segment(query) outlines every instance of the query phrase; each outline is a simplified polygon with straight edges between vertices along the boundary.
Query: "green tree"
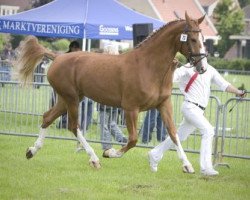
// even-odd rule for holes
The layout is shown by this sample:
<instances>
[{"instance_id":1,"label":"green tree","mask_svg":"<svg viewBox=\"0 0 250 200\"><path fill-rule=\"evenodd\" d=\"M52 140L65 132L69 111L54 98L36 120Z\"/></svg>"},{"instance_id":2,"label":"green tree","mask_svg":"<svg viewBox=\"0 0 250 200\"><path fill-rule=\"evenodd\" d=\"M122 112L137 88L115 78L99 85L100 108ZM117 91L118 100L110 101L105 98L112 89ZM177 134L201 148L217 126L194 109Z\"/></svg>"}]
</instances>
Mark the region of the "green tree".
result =
<instances>
[{"instance_id":1,"label":"green tree","mask_svg":"<svg viewBox=\"0 0 250 200\"><path fill-rule=\"evenodd\" d=\"M0 52L2 52L5 42L3 34L0 34Z\"/></svg>"},{"instance_id":2,"label":"green tree","mask_svg":"<svg viewBox=\"0 0 250 200\"><path fill-rule=\"evenodd\" d=\"M241 7L242 8L243 8L248 5L250 5L250 0L238 0Z\"/></svg>"},{"instance_id":3,"label":"green tree","mask_svg":"<svg viewBox=\"0 0 250 200\"><path fill-rule=\"evenodd\" d=\"M32 5L33 8L39 7L46 4L51 2L52 1L54 0L33 0Z\"/></svg>"},{"instance_id":4,"label":"green tree","mask_svg":"<svg viewBox=\"0 0 250 200\"><path fill-rule=\"evenodd\" d=\"M244 27L244 15L243 11L239 8L237 7L233 7L233 1L231 0L221 0L218 4L214 11L215 15L216 22L215 25L221 38L221 40L219 40L218 46L218 50L222 58L225 54L230 48L234 43L234 41L229 39L229 36L239 34L243 31Z\"/></svg>"},{"instance_id":5,"label":"green tree","mask_svg":"<svg viewBox=\"0 0 250 200\"><path fill-rule=\"evenodd\" d=\"M25 36L23 35L13 35L15 34L11 35L11 40L12 48L14 49L18 47L20 43L20 41L24 40Z\"/></svg>"},{"instance_id":6,"label":"green tree","mask_svg":"<svg viewBox=\"0 0 250 200\"><path fill-rule=\"evenodd\" d=\"M70 42L66 39L59 39L55 41L51 44L53 45L53 49L57 51L66 52L68 49Z\"/></svg>"}]
</instances>

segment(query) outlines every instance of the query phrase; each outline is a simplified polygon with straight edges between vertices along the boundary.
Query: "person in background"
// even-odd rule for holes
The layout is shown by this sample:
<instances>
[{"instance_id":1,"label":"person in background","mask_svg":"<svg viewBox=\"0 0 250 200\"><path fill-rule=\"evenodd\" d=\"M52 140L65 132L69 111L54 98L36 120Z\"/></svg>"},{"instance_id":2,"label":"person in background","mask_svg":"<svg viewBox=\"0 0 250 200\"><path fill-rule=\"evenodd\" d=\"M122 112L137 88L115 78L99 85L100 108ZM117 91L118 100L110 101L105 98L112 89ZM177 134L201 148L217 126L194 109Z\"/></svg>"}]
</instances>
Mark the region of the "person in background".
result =
<instances>
[{"instance_id":1,"label":"person in background","mask_svg":"<svg viewBox=\"0 0 250 200\"><path fill-rule=\"evenodd\" d=\"M112 135L114 139L114 140L120 143L127 143L127 139L123 134L121 130L117 124L118 116L121 111L121 108L116 108L100 104L99 108L100 118L100 128L101 136L100 134L101 139L101 143L103 151L103 157L109 157L109 155L113 150L111 142L112 142ZM118 46L113 44L109 44L104 47L104 53L116 55L119 55Z\"/></svg>"},{"instance_id":2,"label":"person in background","mask_svg":"<svg viewBox=\"0 0 250 200\"><path fill-rule=\"evenodd\" d=\"M70 42L68 51L66 53L74 52L78 51L82 51L81 50L79 42L75 40L75 41Z\"/></svg>"},{"instance_id":3,"label":"person in background","mask_svg":"<svg viewBox=\"0 0 250 200\"><path fill-rule=\"evenodd\" d=\"M142 135L142 143L146 144L150 142L152 138L152 133L155 127L156 129L157 137L157 141L160 142L164 141L166 136L166 129L160 115L160 112L156 109L152 109L148 111L147 111L142 128L141 128L140 132Z\"/></svg>"},{"instance_id":4,"label":"person in background","mask_svg":"<svg viewBox=\"0 0 250 200\"><path fill-rule=\"evenodd\" d=\"M4 48L1 54L1 60L10 61L14 60L16 56L15 52L12 48L12 47L11 43L7 43Z\"/></svg>"},{"instance_id":5,"label":"person in background","mask_svg":"<svg viewBox=\"0 0 250 200\"><path fill-rule=\"evenodd\" d=\"M34 72L34 83L35 83L34 87L39 89L40 87L39 83L43 83L44 82L45 70L44 65L46 65L46 62L49 62L48 59L44 58L43 59L41 63L39 63Z\"/></svg>"},{"instance_id":6,"label":"person in background","mask_svg":"<svg viewBox=\"0 0 250 200\"><path fill-rule=\"evenodd\" d=\"M111 145L112 139L112 135L114 139L114 140L120 143L127 143L127 139L123 134L121 130L117 124L118 117L118 113L120 108L115 108L108 106L107 106L100 104L99 110L100 116L100 122L101 142L103 143L101 143L103 151L103 157L109 157L107 151L112 151L112 143Z\"/></svg>"},{"instance_id":7,"label":"person in background","mask_svg":"<svg viewBox=\"0 0 250 200\"><path fill-rule=\"evenodd\" d=\"M200 161L200 166L201 174L207 176L215 176L220 173L214 169L212 163L212 142L214 135L214 129L210 122L205 118L204 113L205 109L208 104L209 99L210 95L210 90L211 84L215 84L223 91L229 92L238 95L242 98L246 96L246 91L238 89L232 85L221 76L216 69L207 63L206 58L202 58L206 60L203 64L203 74L198 74L190 64L186 64L186 65L176 69L174 73L173 81L178 83L180 90L184 96L184 101L181 109L183 116L183 120L180 125L177 131L180 141L186 140L189 135L195 131L195 129L199 129L201 136ZM151 150L148 154L151 171L156 172L159 163L163 156L163 154L173 146L173 143L169 136L165 140ZM188 172L183 169L184 172Z\"/></svg>"}]
</instances>

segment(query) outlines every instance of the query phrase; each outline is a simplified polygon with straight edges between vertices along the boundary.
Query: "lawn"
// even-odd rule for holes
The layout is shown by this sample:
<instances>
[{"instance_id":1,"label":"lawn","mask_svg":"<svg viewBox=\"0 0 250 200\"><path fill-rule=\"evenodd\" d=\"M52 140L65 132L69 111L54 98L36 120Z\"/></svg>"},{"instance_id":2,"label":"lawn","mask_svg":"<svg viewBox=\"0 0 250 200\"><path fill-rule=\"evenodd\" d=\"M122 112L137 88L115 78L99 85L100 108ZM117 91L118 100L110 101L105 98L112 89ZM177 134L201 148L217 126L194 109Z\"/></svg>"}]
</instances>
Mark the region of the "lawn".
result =
<instances>
[{"instance_id":1,"label":"lawn","mask_svg":"<svg viewBox=\"0 0 250 200\"><path fill-rule=\"evenodd\" d=\"M147 153L148 149L138 148L138 147L131 150L120 159L105 159L100 156L102 155L100 144L95 144L91 143L100 159L103 168L99 170L92 169L88 164L88 157L85 152L75 153L76 142L74 141L47 139L44 146L33 159L29 160L25 159L25 152L26 148L34 143L35 138L10 136L0 135L0 200L19 199L37 199L96 199L108 200L113 199L144 199L176 199L209 200L213 199L228 200L244 200L249 199L250 193L250 164L249 160L226 158L224 161L230 165L230 169L223 167L217 168L220 173L219 177L202 177L199 172L198 154L188 154L189 159L193 164L197 174L190 175L182 173L181 168L181 164L176 155L176 152L167 152L159 166L159 171L153 174L149 169L147 158Z\"/></svg>"},{"instance_id":2,"label":"lawn","mask_svg":"<svg viewBox=\"0 0 250 200\"><path fill-rule=\"evenodd\" d=\"M34 143L35 138L0 135L0 200L18 199L108 199L137 199L189 199L194 200L198 199L243 200L250 198L250 160L224 158L224 162L230 164L230 169L221 166L217 168L220 173L219 177L208 178L200 176L199 169L199 154L187 154L196 171L194 175L182 174L181 165L174 151L167 153L161 162L157 173L150 172L147 159L147 149L138 147L131 150L122 159L105 159L101 157L102 153L100 144L92 144L101 160L102 169L97 171L88 166L88 156L83 152L75 154L76 142L72 140L59 140L47 139L43 149L31 160L25 159L25 149ZM51 91L46 87L32 90L28 89L21 89L15 86L6 85L0 88L0 130L3 132L21 134L37 134L41 123L41 115L49 106ZM237 136L249 136L248 119L242 117L248 116L249 104L240 103L227 118L227 127L233 127L230 134ZM249 155L249 140L245 139L236 142L231 140L225 144L225 149L235 149L237 153L243 151L242 155ZM250 88L249 76L233 75L224 76L237 87L244 83L247 89ZM182 118L180 107L183 97L179 96L172 96L173 105L175 113L174 117L177 127ZM64 130L57 130L55 122L49 130L49 136L58 136L74 138L72 134ZM199 150L201 140L191 137L182 146L187 149ZM87 135L88 139L100 141L99 127L93 123ZM214 126L215 123L215 103L210 102L205 114ZM211 93L218 97L223 104L234 95L220 92ZM143 120L143 114L139 120L139 128ZM157 143L153 141L149 146L153 146ZM230 109L234 102L228 105ZM95 112L94 120L98 118Z\"/></svg>"}]
</instances>

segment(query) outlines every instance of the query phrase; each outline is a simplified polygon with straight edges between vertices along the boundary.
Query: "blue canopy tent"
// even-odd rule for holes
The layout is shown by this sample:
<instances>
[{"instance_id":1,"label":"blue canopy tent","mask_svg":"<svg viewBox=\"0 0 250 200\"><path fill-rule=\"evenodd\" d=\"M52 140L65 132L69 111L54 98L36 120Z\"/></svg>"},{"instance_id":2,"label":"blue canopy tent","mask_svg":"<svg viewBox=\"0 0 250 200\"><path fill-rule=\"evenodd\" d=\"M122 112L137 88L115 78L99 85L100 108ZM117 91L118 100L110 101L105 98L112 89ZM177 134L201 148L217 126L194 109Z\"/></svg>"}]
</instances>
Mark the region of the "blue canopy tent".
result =
<instances>
[{"instance_id":1,"label":"blue canopy tent","mask_svg":"<svg viewBox=\"0 0 250 200\"><path fill-rule=\"evenodd\" d=\"M95 39L112 39L114 40L119 39L130 40L133 38L132 29L132 25L136 23L153 23L154 30L164 25L164 22L144 15L134 11L124 6L115 0L55 0L55 1L40 7L14 15L0 17L0 32L16 34L26 34L39 36L52 37L74 38Z\"/></svg>"}]
</instances>

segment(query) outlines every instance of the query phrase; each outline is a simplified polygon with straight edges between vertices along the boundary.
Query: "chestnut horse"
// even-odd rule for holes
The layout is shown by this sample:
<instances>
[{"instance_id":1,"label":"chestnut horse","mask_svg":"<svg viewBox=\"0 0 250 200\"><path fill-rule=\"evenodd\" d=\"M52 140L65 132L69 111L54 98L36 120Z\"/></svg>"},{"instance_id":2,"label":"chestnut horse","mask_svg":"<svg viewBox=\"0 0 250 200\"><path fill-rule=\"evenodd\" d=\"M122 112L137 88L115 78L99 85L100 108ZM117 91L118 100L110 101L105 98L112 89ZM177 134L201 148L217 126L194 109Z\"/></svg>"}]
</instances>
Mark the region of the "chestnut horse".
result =
<instances>
[{"instance_id":1,"label":"chestnut horse","mask_svg":"<svg viewBox=\"0 0 250 200\"><path fill-rule=\"evenodd\" d=\"M40 45L35 37L29 37L20 46L20 53L16 68L19 76L19 81L25 83L29 82L32 78L34 69L38 62L45 56L50 57L53 61L48 71L47 76L49 82L58 95L58 102L48 111L44 113L43 119L38 138L32 147L27 148L26 156L28 159L33 157L43 144L47 127L57 118L67 111L69 118L69 130L75 135L90 157L90 164L96 168L100 167L99 159L84 137L78 126L78 107L79 103L84 96L102 104L117 107L124 108L127 128L129 134L128 143L119 150L105 153L110 157L120 157L131 148L135 147L138 138L137 131L137 121L139 112L154 108L158 109L170 136L176 146L178 154L188 172L193 172L193 169L185 154L179 141L173 121L171 100L172 80L173 73L175 69L173 62L177 52L182 53L197 70L202 74L202 65L204 55L204 51L201 39L201 32L199 25L203 20L205 16L196 20L190 18L185 12L185 20L179 20L168 23L148 37L140 44L131 51L118 55L113 55L85 52L74 52L61 55L57 55Z\"/></svg>"}]
</instances>

